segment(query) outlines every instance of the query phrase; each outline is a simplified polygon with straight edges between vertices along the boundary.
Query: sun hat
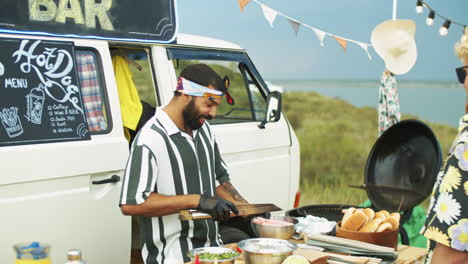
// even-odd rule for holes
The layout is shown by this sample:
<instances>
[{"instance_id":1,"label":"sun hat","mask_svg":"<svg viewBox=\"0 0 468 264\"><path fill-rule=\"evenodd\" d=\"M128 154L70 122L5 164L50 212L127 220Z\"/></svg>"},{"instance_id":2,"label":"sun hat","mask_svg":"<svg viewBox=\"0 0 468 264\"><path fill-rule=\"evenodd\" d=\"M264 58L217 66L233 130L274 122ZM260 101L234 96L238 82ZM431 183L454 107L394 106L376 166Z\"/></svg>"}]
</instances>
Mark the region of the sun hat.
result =
<instances>
[{"instance_id":1,"label":"sun hat","mask_svg":"<svg viewBox=\"0 0 468 264\"><path fill-rule=\"evenodd\" d=\"M398 75L407 73L415 64L417 56L416 44L414 38L416 27L414 21L410 20L397 19L395 20L388 20L383 22L374 28L371 35L371 42L378 55L383 59L388 70L394 74Z\"/></svg>"}]
</instances>

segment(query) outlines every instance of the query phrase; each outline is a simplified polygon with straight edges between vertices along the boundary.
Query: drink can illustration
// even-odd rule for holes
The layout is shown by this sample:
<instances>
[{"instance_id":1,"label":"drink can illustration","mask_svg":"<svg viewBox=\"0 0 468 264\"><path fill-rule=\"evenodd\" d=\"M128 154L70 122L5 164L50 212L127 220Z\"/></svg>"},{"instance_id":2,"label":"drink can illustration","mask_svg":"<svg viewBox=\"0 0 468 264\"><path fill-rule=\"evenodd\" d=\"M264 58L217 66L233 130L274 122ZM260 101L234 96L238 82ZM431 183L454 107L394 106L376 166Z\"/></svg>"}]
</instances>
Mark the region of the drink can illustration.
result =
<instances>
[{"instance_id":1,"label":"drink can illustration","mask_svg":"<svg viewBox=\"0 0 468 264\"><path fill-rule=\"evenodd\" d=\"M27 112L26 117L32 123L40 125L43 111L43 107L45 98L45 95L43 91L40 87L36 87L38 88L33 88L30 93L26 95L27 108Z\"/></svg>"}]
</instances>

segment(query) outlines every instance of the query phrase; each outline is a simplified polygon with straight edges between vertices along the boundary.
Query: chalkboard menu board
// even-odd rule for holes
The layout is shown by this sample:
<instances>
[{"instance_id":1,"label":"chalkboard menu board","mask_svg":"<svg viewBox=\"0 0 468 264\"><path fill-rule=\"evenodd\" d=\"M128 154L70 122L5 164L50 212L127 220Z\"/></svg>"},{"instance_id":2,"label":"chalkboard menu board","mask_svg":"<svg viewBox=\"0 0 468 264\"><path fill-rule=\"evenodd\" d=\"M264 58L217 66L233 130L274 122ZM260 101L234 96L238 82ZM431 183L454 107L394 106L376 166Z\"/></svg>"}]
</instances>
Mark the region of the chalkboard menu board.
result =
<instances>
[{"instance_id":1,"label":"chalkboard menu board","mask_svg":"<svg viewBox=\"0 0 468 264\"><path fill-rule=\"evenodd\" d=\"M90 140L90 134L88 129L74 60L75 56L73 43L22 39L0 39L0 146L82 140Z\"/></svg>"},{"instance_id":2,"label":"chalkboard menu board","mask_svg":"<svg viewBox=\"0 0 468 264\"><path fill-rule=\"evenodd\" d=\"M0 0L0 32L73 37L106 39L111 40L145 42L168 43L174 41L177 29L176 20L175 0L75 0L71 1L57 0Z\"/></svg>"}]
</instances>

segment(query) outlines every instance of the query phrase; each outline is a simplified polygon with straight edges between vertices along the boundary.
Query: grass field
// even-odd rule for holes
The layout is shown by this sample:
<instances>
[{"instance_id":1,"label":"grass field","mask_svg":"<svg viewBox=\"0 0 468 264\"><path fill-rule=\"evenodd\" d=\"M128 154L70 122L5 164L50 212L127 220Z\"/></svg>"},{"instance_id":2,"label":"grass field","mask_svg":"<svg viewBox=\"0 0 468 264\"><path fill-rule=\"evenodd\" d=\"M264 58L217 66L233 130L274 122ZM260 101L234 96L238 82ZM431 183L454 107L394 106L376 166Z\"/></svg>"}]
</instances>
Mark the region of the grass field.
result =
<instances>
[{"instance_id":1,"label":"grass field","mask_svg":"<svg viewBox=\"0 0 468 264\"><path fill-rule=\"evenodd\" d=\"M283 95L283 110L293 126L300 143L301 153L301 181L300 188L302 192L301 206L316 204L344 204L357 205L367 199L365 191L351 188L347 184L364 184L364 174L366 162L371 149L378 137L377 120L377 111L369 107L356 107L340 99L326 97L314 92L288 92ZM436 135L442 148L444 157L456 135L457 129L449 126L422 121L429 125ZM417 117L403 114L402 119L418 119ZM427 201L422 205L427 207Z\"/></svg>"}]
</instances>

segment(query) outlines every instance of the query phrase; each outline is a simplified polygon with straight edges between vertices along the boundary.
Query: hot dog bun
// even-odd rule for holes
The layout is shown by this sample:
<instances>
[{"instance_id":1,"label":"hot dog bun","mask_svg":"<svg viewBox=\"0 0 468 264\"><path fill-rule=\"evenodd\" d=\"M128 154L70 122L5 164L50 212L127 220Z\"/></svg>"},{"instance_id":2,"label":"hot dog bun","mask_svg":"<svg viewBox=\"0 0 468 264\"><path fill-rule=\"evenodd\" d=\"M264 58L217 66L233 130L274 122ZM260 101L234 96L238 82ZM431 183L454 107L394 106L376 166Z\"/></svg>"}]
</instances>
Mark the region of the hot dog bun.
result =
<instances>
[{"instance_id":1,"label":"hot dog bun","mask_svg":"<svg viewBox=\"0 0 468 264\"><path fill-rule=\"evenodd\" d=\"M396 216L389 216L388 218L383 221L383 223L390 223L392 226L392 230L397 230L399 226L399 220L397 220Z\"/></svg>"},{"instance_id":2,"label":"hot dog bun","mask_svg":"<svg viewBox=\"0 0 468 264\"><path fill-rule=\"evenodd\" d=\"M378 212L382 212L385 216L385 217L389 217L390 215L390 213L389 212L385 210L382 210Z\"/></svg>"},{"instance_id":3,"label":"hot dog bun","mask_svg":"<svg viewBox=\"0 0 468 264\"><path fill-rule=\"evenodd\" d=\"M341 228L346 229L351 231L370 232L380 232L390 230L394 231L398 230L399 226L400 214L396 212L391 214L387 210L382 210L375 212L370 208L361 208L357 209L353 207L351 207L342 211L345 213L341 222Z\"/></svg>"},{"instance_id":4,"label":"hot dog bun","mask_svg":"<svg viewBox=\"0 0 468 264\"><path fill-rule=\"evenodd\" d=\"M375 232L379 226L382 222L383 220L381 218L377 218L370 221L359 229L360 232Z\"/></svg>"},{"instance_id":5,"label":"hot dog bun","mask_svg":"<svg viewBox=\"0 0 468 264\"><path fill-rule=\"evenodd\" d=\"M387 219L386 218L385 214L383 212L379 211L380 212L375 213L374 219L377 218L381 218L383 220Z\"/></svg>"},{"instance_id":6,"label":"hot dog bun","mask_svg":"<svg viewBox=\"0 0 468 264\"><path fill-rule=\"evenodd\" d=\"M366 208L362 211L367 215L368 219L368 224L369 222L369 221L373 220L375 216L375 214L374 210L373 210L370 208Z\"/></svg>"},{"instance_id":7,"label":"hot dog bun","mask_svg":"<svg viewBox=\"0 0 468 264\"><path fill-rule=\"evenodd\" d=\"M367 217L366 221L361 225L361 227L365 225L370 221L369 217L366 213L363 208L356 209L356 212L359 211L365 214Z\"/></svg>"},{"instance_id":8,"label":"hot dog bun","mask_svg":"<svg viewBox=\"0 0 468 264\"><path fill-rule=\"evenodd\" d=\"M359 230L367 221L368 217L367 218L366 214L361 211L357 211L350 216L342 221L341 226L344 229L355 231Z\"/></svg>"},{"instance_id":9,"label":"hot dog bun","mask_svg":"<svg viewBox=\"0 0 468 264\"><path fill-rule=\"evenodd\" d=\"M393 229L391 228L393 228L391 224L387 222L383 222L385 223L380 224L376 231L377 232L389 231Z\"/></svg>"},{"instance_id":10,"label":"hot dog bun","mask_svg":"<svg viewBox=\"0 0 468 264\"><path fill-rule=\"evenodd\" d=\"M342 219L342 223L346 221L354 212L355 214L356 208L352 207L349 208L344 210L345 211L344 215Z\"/></svg>"},{"instance_id":11,"label":"hot dog bun","mask_svg":"<svg viewBox=\"0 0 468 264\"><path fill-rule=\"evenodd\" d=\"M389 215L394 217L399 221L400 221L401 215L398 213L392 213Z\"/></svg>"}]
</instances>

